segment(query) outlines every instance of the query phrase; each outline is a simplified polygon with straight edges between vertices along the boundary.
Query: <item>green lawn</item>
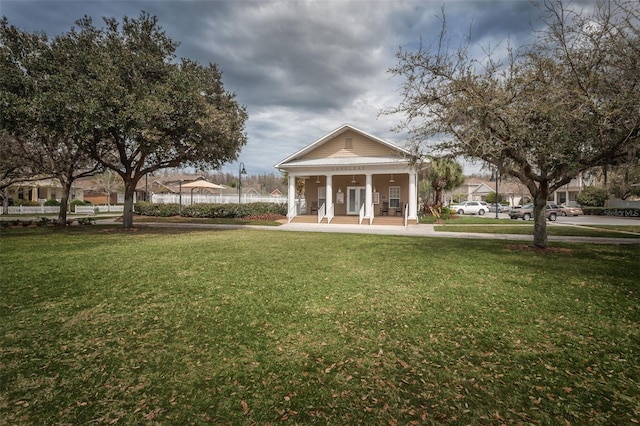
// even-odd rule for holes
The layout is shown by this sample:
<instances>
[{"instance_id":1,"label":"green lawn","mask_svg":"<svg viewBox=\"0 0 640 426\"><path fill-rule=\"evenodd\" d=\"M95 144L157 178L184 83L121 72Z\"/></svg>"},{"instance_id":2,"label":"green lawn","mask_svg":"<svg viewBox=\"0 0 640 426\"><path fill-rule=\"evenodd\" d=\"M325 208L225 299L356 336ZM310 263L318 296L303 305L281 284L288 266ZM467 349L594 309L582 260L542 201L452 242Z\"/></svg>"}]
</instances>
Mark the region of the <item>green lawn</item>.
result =
<instances>
[{"instance_id":1,"label":"green lawn","mask_svg":"<svg viewBox=\"0 0 640 426\"><path fill-rule=\"evenodd\" d=\"M577 226L547 225L547 236L578 236L602 238L640 238L640 232L633 227L606 228L598 226ZM444 225L434 226L434 231L445 232L458 232L481 233L506 234L533 235L534 226L532 223L518 224L501 223L488 226L484 225Z\"/></svg>"},{"instance_id":2,"label":"green lawn","mask_svg":"<svg viewBox=\"0 0 640 426\"><path fill-rule=\"evenodd\" d=\"M583 424L630 424L640 422L640 246L553 244L545 253L512 242L388 236L287 232L249 229L196 231L90 226L60 230L52 228L11 229L0 233L0 424L127 424L153 422L161 424L270 424L288 420L295 424Z\"/></svg>"}]
</instances>

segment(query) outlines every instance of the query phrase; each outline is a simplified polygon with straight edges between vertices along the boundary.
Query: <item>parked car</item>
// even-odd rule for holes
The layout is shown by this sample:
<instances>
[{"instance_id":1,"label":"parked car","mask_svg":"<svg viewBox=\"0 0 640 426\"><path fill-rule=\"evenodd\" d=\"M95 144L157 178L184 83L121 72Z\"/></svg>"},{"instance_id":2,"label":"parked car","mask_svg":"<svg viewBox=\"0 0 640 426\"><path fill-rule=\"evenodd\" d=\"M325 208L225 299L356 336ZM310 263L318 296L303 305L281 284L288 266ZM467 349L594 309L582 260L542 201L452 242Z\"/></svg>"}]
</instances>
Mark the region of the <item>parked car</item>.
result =
<instances>
[{"instance_id":1,"label":"parked car","mask_svg":"<svg viewBox=\"0 0 640 426\"><path fill-rule=\"evenodd\" d=\"M501 204L498 204L498 212L501 213L509 210L509 207ZM488 208L490 212L495 212L496 210L496 205L494 204L489 204Z\"/></svg>"},{"instance_id":2,"label":"parked car","mask_svg":"<svg viewBox=\"0 0 640 426\"><path fill-rule=\"evenodd\" d=\"M575 206L570 206L562 204L560 204L559 207L559 211L560 215L565 216L578 216L583 214L583 210L579 207Z\"/></svg>"},{"instance_id":3,"label":"parked car","mask_svg":"<svg viewBox=\"0 0 640 426\"><path fill-rule=\"evenodd\" d=\"M484 215L489 209L478 201L468 201L460 203L449 205L449 209L454 212L461 215L464 214L473 214Z\"/></svg>"},{"instance_id":4,"label":"parked car","mask_svg":"<svg viewBox=\"0 0 640 426\"><path fill-rule=\"evenodd\" d=\"M527 204L519 208L514 208L509 211L509 215L511 219L517 219L521 218L524 220L530 220L533 216L533 204ZM546 208L545 214L547 219L551 221L555 221L559 212L559 208L556 204L552 203L547 203Z\"/></svg>"}]
</instances>

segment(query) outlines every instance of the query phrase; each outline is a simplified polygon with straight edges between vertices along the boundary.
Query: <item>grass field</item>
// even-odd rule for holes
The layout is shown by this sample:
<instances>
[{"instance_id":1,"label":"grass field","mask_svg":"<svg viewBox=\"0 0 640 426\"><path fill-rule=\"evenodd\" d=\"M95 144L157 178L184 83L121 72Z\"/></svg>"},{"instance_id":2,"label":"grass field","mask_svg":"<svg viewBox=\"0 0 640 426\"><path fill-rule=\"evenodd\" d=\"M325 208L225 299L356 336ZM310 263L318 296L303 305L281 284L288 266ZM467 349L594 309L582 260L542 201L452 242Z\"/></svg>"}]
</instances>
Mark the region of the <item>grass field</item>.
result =
<instances>
[{"instance_id":1,"label":"grass field","mask_svg":"<svg viewBox=\"0 0 640 426\"><path fill-rule=\"evenodd\" d=\"M148 422L162 424L271 424L286 420L294 424L631 424L640 422L640 246L551 244L551 250L540 252L512 242L250 230L196 231L92 226L66 229L43 228L11 229L0 234L0 424L127 424Z\"/></svg>"}]
</instances>

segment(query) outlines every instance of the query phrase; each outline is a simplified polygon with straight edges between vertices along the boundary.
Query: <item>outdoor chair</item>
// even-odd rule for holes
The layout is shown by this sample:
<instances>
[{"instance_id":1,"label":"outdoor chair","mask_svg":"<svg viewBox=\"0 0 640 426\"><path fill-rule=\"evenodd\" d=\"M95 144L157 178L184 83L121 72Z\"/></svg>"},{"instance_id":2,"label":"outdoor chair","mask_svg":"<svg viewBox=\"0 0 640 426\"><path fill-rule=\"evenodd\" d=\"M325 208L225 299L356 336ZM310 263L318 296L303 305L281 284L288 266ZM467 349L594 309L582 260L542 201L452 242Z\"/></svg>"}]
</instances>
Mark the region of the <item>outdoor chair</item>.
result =
<instances>
[{"instance_id":1,"label":"outdoor chair","mask_svg":"<svg viewBox=\"0 0 640 426\"><path fill-rule=\"evenodd\" d=\"M403 203L400 203L398 207L395 208L395 215L398 216L398 215L402 216L403 214Z\"/></svg>"},{"instance_id":2,"label":"outdoor chair","mask_svg":"<svg viewBox=\"0 0 640 426\"><path fill-rule=\"evenodd\" d=\"M388 202L384 202L383 201L382 206L380 209L380 216L382 216L386 214L388 217L389 213L389 204Z\"/></svg>"},{"instance_id":3,"label":"outdoor chair","mask_svg":"<svg viewBox=\"0 0 640 426\"><path fill-rule=\"evenodd\" d=\"M318 205L317 201L312 201L311 204L311 214L319 212L318 211Z\"/></svg>"}]
</instances>

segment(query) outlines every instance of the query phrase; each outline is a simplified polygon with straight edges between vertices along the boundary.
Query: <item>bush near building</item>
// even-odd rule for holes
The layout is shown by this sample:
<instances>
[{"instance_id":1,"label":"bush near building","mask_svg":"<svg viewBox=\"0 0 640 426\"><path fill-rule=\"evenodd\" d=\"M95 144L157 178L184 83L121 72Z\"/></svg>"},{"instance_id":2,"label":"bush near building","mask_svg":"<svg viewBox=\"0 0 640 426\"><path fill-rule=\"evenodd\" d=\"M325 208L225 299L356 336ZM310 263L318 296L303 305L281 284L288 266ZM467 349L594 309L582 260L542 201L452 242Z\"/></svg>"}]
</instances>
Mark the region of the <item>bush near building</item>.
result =
<instances>
[{"instance_id":1,"label":"bush near building","mask_svg":"<svg viewBox=\"0 0 640 426\"><path fill-rule=\"evenodd\" d=\"M227 218L232 219L253 216L275 215L286 216L287 212L287 204L263 203L231 204L195 204L182 207L180 210L180 204L154 204L145 202L135 203L134 209L134 213L138 215L162 217L178 216L198 218Z\"/></svg>"}]
</instances>

